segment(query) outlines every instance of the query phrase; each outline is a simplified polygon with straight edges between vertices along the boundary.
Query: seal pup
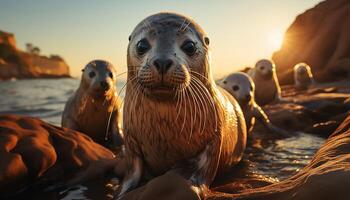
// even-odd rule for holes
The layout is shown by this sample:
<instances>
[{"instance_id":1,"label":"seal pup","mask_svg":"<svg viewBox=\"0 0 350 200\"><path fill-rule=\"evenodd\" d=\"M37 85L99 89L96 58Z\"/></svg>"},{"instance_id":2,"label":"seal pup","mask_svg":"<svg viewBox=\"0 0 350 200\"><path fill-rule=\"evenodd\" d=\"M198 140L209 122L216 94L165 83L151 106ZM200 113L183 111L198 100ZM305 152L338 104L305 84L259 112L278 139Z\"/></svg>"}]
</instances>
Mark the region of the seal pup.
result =
<instances>
[{"instance_id":1,"label":"seal pup","mask_svg":"<svg viewBox=\"0 0 350 200\"><path fill-rule=\"evenodd\" d=\"M304 90L308 88L315 83L311 69L309 65L305 63L298 63L298 64L294 66L294 75L295 87L298 89Z\"/></svg>"},{"instance_id":2,"label":"seal pup","mask_svg":"<svg viewBox=\"0 0 350 200\"><path fill-rule=\"evenodd\" d=\"M119 119L120 115L118 110L120 102L116 92L116 72L111 63L103 60L94 60L89 62L82 71L81 81L79 87L75 92L68 100L65 106L62 116L62 127L65 127L79 131L91 137L96 142L105 145L109 142L110 144L119 146L122 142L122 132Z\"/></svg>"},{"instance_id":3,"label":"seal pup","mask_svg":"<svg viewBox=\"0 0 350 200\"><path fill-rule=\"evenodd\" d=\"M239 105L231 95L222 88L217 86L212 77L209 52L209 39L200 26L188 17L174 13L160 13L150 16L139 23L130 35L127 53L128 74L123 115L123 124L125 139L126 174L122 182L117 198L136 187L145 171L153 176L157 176L179 166L184 168L176 170L184 176L200 195L205 195L205 191L212 182L217 173L223 173L241 160L246 144L246 130L244 117Z\"/></svg>"},{"instance_id":4,"label":"seal pup","mask_svg":"<svg viewBox=\"0 0 350 200\"><path fill-rule=\"evenodd\" d=\"M255 85L252 79L246 73L240 72L236 72L238 73L233 73L229 75L223 79L218 82L218 86L219 85L230 93L238 102L242 109L245 119L248 133L251 133L253 129L255 123L255 119L259 120L264 126L273 132L285 136L291 135L286 131L282 129L277 127L271 123L268 117L261 107L255 102L254 94L255 90Z\"/></svg>"},{"instance_id":5,"label":"seal pup","mask_svg":"<svg viewBox=\"0 0 350 200\"><path fill-rule=\"evenodd\" d=\"M280 101L281 99L281 90L278 79L276 73L276 68L274 62L271 60L265 59L263 59L258 61L255 65L255 67L249 70L248 73L250 75L254 82L256 87L255 92L255 101L261 106L268 104L275 101Z\"/></svg>"}]
</instances>

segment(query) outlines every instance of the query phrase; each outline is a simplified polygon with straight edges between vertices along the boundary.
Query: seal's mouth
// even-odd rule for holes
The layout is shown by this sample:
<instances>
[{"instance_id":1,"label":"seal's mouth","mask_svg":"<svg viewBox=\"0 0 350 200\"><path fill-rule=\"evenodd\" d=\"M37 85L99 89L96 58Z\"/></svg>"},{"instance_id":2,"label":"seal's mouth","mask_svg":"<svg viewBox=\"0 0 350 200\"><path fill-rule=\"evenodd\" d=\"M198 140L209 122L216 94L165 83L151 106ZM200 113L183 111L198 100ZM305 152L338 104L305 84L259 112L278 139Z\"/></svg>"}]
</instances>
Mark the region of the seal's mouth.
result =
<instances>
[{"instance_id":1,"label":"seal's mouth","mask_svg":"<svg viewBox=\"0 0 350 200\"><path fill-rule=\"evenodd\" d=\"M111 90L107 90L100 88L97 88L90 90L90 95L94 97L95 98L105 98L109 96L111 92L109 91Z\"/></svg>"},{"instance_id":2,"label":"seal's mouth","mask_svg":"<svg viewBox=\"0 0 350 200\"><path fill-rule=\"evenodd\" d=\"M273 72L272 71L268 71L267 73L262 74L264 79L266 80L270 80L272 78Z\"/></svg>"},{"instance_id":3,"label":"seal's mouth","mask_svg":"<svg viewBox=\"0 0 350 200\"><path fill-rule=\"evenodd\" d=\"M298 71L298 74L302 75L306 72L304 71L300 71L302 70Z\"/></svg>"},{"instance_id":4,"label":"seal's mouth","mask_svg":"<svg viewBox=\"0 0 350 200\"><path fill-rule=\"evenodd\" d=\"M158 83L160 84L156 84L149 86L144 87L144 90L148 96L161 100L173 99L176 94L176 91L179 90L179 87L176 87L176 86L163 83Z\"/></svg>"},{"instance_id":5,"label":"seal's mouth","mask_svg":"<svg viewBox=\"0 0 350 200\"><path fill-rule=\"evenodd\" d=\"M153 85L149 87L148 86L148 90L151 91L149 92L156 95L163 94L168 94L173 93L176 89L176 87L166 84L162 83L163 84L159 84Z\"/></svg>"},{"instance_id":6,"label":"seal's mouth","mask_svg":"<svg viewBox=\"0 0 350 200\"><path fill-rule=\"evenodd\" d=\"M157 85L155 86L150 88L151 90L156 91L169 91L174 90L174 87L172 87L167 85L161 84L163 85Z\"/></svg>"}]
</instances>

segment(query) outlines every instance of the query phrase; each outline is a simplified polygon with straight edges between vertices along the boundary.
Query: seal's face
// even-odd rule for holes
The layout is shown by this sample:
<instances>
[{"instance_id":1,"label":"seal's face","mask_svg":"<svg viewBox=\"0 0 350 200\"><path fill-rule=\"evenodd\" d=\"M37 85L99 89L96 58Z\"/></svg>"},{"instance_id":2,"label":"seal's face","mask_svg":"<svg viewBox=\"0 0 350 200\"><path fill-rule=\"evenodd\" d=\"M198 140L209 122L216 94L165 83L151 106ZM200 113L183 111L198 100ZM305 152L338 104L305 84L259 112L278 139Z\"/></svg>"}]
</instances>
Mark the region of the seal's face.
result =
<instances>
[{"instance_id":1,"label":"seal's face","mask_svg":"<svg viewBox=\"0 0 350 200\"><path fill-rule=\"evenodd\" d=\"M265 59L258 61L255 66L255 69L260 76L267 80L271 79L273 74L275 70L275 65L272 61Z\"/></svg>"},{"instance_id":2,"label":"seal's face","mask_svg":"<svg viewBox=\"0 0 350 200\"><path fill-rule=\"evenodd\" d=\"M183 90L189 86L191 82L191 73L198 73L205 76L202 72L207 70L201 68L207 66L202 64L207 57L208 51L207 46L209 42L198 29L197 25L191 20L183 16L170 13L160 13L162 14L153 15L145 19L137 26L131 35L128 50L128 55L129 81L134 81L140 85L144 92L149 96L155 97L159 99L168 99L173 97L177 91Z\"/></svg>"},{"instance_id":3,"label":"seal's face","mask_svg":"<svg viewBox=\"0 0 350 200\"><path fill-rule=\"evenodd\" d=\"M307 70L305 66L299 66L296 70L296 71L298 74L299 75L305 76L307 74Z\"/></svg>"},{"instance_id":4,"label":"seal's face","mask_svg":"<svg viewBox=\"0 0 350 200\"><path fill-rule=\"evenodd\" d=\"M293 73L297 73L298 76L307 77L309 77L311 73L311 68L306 64L299 64L295 66L294 69L295 72Z\"/></svg>"},{"instance_id":5,"label":"seal's face","mask_svg":"<svg viewBox=\"0 0 350 200\"><path fill-rule=\"evenodd\" d=\"M255 86L253 81L249 76L244 73L238 72L239 73L234 73L226 77L226 78L219 82L219 85L229 92L229 93L235 97L235 99L239 102L240 106L244 107L254 100L254 94Z\"/></svg>"},{"instance_id":6,"label":"seal's face","mask_svg":"<svg viewBox=\"0 0 350 200\"><path fill-rule=\"evenodd\" d=\"M83 70L82 78L82 82L83 84L86 88L89 94L95 98L104 98L107 96L112 95L111 92L112 94L115 90L114 89L116 81L116 77L115 75L116 73L114 67L109 63L105 61L101 60L94 60L87 64Z\"/></svg>"}]
</instances>

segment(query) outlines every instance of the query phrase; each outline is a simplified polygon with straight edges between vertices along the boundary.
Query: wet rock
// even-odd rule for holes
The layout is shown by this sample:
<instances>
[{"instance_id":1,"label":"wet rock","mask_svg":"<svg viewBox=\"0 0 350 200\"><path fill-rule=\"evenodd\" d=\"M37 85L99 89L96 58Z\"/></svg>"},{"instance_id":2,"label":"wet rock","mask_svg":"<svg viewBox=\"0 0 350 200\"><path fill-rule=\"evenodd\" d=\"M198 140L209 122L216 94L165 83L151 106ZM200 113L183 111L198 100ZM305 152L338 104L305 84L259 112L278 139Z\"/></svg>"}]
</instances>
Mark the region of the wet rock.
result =
<instances>
[{"instance_id":1,"label":"wet rock","mask_svg":"<svg viewBox=\"0 0 350 200\"><path fill-rule=\"evenodd\" d=\"M338 83L336 88L331 84L327 84L327 87L310 88L309 90L299 91L293 87L288 86L282 88L283 96L287 102L267 105L263 107L264 110L269 117L271 122L277 126L292 131L298 131L317 134L323 137L328 137L344 119L348 116L350 109L349 103L350 93L339 93L339 88L350 88L350 85L339 85ZM255 132L267 134L269 131L259 123L256 123Z\"/></svg>"},{"instance_id":2,"label":"wet rock","mask_svg":"<svg viewBox=\"0 0 350 200\"><path fill-rule=\"evenodd\" d=\"M319 150L315 155L309 164L292 177L283 181L264 187L244 190L239 194L217 193L212 195L207 199L229 199L262 200L289 199L300 200L319 199L317 200L340 199L350 199L350 193L349 189L350 181L350 132L349 128L350 124L350 116L349 116Z\"/></svg>"},{"instance_id":3,"label":"wet rock","mask_svg":"<svg viewBox=\"0 0 350 200\"><path fill-rule=\"evenodd\" d=\"M250 189L262 187L270 185L273 183L275 183L276 182L263 176L255 176L257 175L249 177L235 179L230 183L213 188L211 189L216 192L227 193L239 193L245 190Z\"/></svg>"},{"instance_id":4,"label":"wet rock","mask_svg":"<svg viewBox=\"0 0 350 200\"><path fill-rule=\"evenodd\" d=\"M61 181L73 174L97 162L113 159L114 157L113 153L101 146L95 143L88 137L78 132L64 128L60 128L49 124L37 119L29 117L25 117L14 115L2 115L0 119L0 196L4 197L12 195L19 191L34 185L39 181Z\"/></svg>"},{"instance_id":5,"label":"wet rock","mask_svg":"<svg viewBox=\"0 0 350 200\"><path fill-rule=\"evenodd\" d=\"M257 177L235 179L233 182L213 188L211 192L207 193L207 199L213 200L232 199L259 200L279 200L284 199L303 200L316 199L320 200L339 199L350 199L350 193L349 187L350 183L350 115L319 150L315 155L309 164L292 177L277 183L272 183L261 178ZM170 172L156 178L145 185L127 194L124 199L199 199L187 181L176 173Z\"/></svg>"},{"instance_id":6,"label":"wet rock","mask_svg":"<svg viewBox=\"0 0 350 200\"><path fill-rule=\"evenodd\" d=\"M310 127L306 128L305 131L306 133L310 133L319 135L324 136L329 136L330 133L334 132L336 128L340 125L340 123L336 121L331 121L333 120L325 122L317 123L315 124Z\"/></svg>"},{"instance_id":7,"label":"wet rock","mask_svg":"<svg viewBox=\"0 0 350 200\"><path fill-rule=\"evenodd\" d=\"M284 129L291 130L299 130L303 129L309 125L310 124L312 124L312 119L309 117L315 114L311 111L313 110L308 109L304 106L293 103L283 103L279 104L269 105L263 107L264 110L269 117L270 121L275 125L279 127L283 127ZM261 126L261 124L260 124L255 128L259 131L259 125Z\"/></svg>"}]
</instances>

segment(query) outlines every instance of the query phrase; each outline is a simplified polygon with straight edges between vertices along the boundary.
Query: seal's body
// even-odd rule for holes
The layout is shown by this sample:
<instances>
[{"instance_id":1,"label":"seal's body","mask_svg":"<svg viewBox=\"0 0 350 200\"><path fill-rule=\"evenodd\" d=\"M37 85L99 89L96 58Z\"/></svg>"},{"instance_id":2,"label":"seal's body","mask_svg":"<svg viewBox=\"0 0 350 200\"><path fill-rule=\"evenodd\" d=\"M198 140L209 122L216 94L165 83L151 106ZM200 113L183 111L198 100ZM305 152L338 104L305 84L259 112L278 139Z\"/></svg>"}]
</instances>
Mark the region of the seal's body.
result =
<instances>
[{"instance_id":1,"label":"seal's body","mask_svg":"<svg viewBox=\"0 0 350 200\"><path fill-rule=\"evenodd\" d=\"M261 59L263 60L259 60L256 64L255 67L248 71L249 76L250 75L254 82L256 87L255 92L255 99L259 106L260 105L265 105L270 103L274 101L278 101L281 100L281 90L278 79L276 73L276 68L274 63L270 60L266 59Z\"/></svg>"},{"instance_id":2,"label":"seal's body","mask_svg":"<svg viewBox=\"0 0 350 200\"><path fill-rule=\"evenodd\" d=\"M62 126L76 130L86 134L92 138L96 142L102 144L106 144L106 139L111 141L112 140L114 144L120 145L122 141L122 134L119 119L120 115L118 110L119 106L119 100L116 91L116 79L115 70L111 64L102 60L94 60L87 64L83 70L80 86L74 94L70 97L65 106L62 117Z\"/></svg>"},{"instance_id":3,"label":"seal's body","mask_svg":"<svg viewBox=\"0 0 350 200\"><path fill-rule=\"evenodd\" d=\"M246 130L244 118L241 110L234 98L223 89L217 86L212 78L209 60L209 40L202 29L192 20L184 16L173 13L160 13L151 16L142 21L134 30L131 35L128 47L128 83L126 89L125 103L123 121L124 125L127 166L128 171L124 178L119 196L137 185L144 170L155 176L159 175L177 166L181 172L186 171L190 173L183 173L194 185L203 188L210 185L218 171L222 172L239 162L242 157L246 142Z\"/></svg>"},{"instance_id":4,"label":"seal's body","mask_svg":"<svg viewBox=\"0 0 350 200\"><path fill-rule=\"evenodd\" d=\"M306 89L312 85L312 84L316 84L315 83L311 70L310 66L305 63L300 63L294 66L294 75L295 87L302 90Z\"/></svg>"},{"instance_id":5,"label":"seal's body","mask_svg":"<svg viewBox=\"0 0 350 200\"><path fill-rule=\"evenodd\" d=\"M229 75L222 80L217 83L230 93L238 102L241 107L244 114L247 129L248 133L251 133L253 129L255 123L255 119L259 120L265 127L274 132L286 136L290 134L286 131L277 127L271 123L268 117L263 110L255 101L254 93L255 91L255 85L252 79L246 74L242 72L238 72Z\"/></svg>"}]
</instances>

